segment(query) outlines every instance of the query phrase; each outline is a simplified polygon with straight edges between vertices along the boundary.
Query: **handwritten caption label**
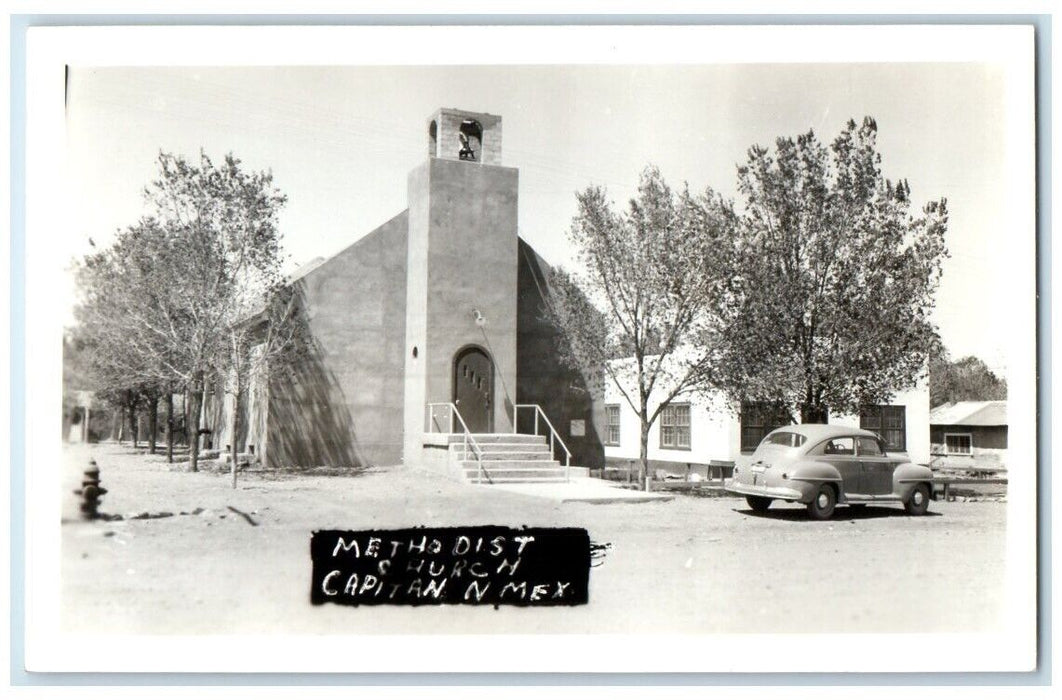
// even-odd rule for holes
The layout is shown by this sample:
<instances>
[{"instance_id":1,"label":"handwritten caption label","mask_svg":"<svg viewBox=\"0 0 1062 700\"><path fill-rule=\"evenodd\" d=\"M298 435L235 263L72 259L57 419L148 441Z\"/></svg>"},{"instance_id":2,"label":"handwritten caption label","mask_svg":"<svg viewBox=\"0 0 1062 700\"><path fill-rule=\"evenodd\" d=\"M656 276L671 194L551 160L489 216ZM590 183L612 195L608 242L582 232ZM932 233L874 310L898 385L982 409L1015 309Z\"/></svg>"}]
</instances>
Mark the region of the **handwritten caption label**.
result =
<instances>
[{"instance_id":1,"label":"handwritten caption label","mask_svg":"<svg viewBox=\"0 0 1062 700\"><path fill-rule=\"evenodd\" d=\"M588 602L588 583L591 560L591 544L587 530L575 528L511 528L495 526L459 528L423 528L371 531L320 530L311 535L312 582L311 602L316 605L331 603L347 605L435 605L448 604L536 606L577 605Z\"/></svg>"}]
</instances>

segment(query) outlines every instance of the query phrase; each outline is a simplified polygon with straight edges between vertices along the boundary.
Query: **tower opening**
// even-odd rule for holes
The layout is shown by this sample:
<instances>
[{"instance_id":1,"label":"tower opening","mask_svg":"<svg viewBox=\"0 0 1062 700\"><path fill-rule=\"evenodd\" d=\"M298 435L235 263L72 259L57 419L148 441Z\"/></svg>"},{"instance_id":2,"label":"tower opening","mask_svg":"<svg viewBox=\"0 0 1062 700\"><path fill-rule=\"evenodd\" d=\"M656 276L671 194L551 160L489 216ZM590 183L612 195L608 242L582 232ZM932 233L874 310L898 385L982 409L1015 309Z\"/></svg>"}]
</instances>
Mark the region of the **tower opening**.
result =
<instances>
[{"instance_id":1,"label":"tower opening","mask_svg":"<svg viewBox=\"0 0 1062 700\"><path fill-rule=\"evenodd\" d=\"M438 125L436 120L432 120L429 127L429 157L436 157L438 154Z\"/></svg>"},{"instance_id":2,"label":"tower opening","mask_svg":"<svg viewBox=\"0 0 1062 700\"><path fill-rule=\"evenodd\" d=\"M460 145L460 149L458 155L459 159L465 161L479 161L481 157L483 129L481 124L477 121L473 119L464 119L459 128L458 137Z\"/></svg>"}]
</instances>

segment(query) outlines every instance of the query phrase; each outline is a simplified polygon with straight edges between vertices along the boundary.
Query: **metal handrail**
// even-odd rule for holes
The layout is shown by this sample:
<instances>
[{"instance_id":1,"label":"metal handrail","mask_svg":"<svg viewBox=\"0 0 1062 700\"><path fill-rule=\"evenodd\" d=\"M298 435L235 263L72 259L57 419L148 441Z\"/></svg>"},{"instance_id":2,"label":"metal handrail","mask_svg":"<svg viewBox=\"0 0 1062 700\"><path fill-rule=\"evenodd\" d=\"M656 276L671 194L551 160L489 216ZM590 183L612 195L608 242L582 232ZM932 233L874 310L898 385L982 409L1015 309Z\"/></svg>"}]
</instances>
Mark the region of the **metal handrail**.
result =
<instances>
[{"instance_id":1,"label":"metal handrail","mask_svg":"<svg viewBox=\"0 0 1062 700\"><path fill-rule=\"evenodd\" d=\"M521 408L531 408L535 409L535 414L534 434L539 436L539 415L544 420L550 431L550 447L551 457L555 452L555 441L559 443L566 455L565 462L565 469L566 481L570 481L570 463L571 453L558 432L553 425L540 405L536 404L516 404L514 407L514 414L513 418L514 430L517 430L519 410Z\"/></svg>"},{"instance_id":2,"label":"metal handrail","mask_svg":"<svg viewBox=\"0 0 1062 700\"><path fill-rule=\"evenodd\" d=\"M477 476L477 483L482 483L483 476L487 478L488 483L492 483L489 475L483 467L482 451L454 403L449 402L427 403L429 425L428 434L435 432L432 428L436 425L435 416L435 408L443 406L448 407L450 411L450 429L447 434L455 433L454 416L459 421L463 431L463 449L462 460L467 461L470 444L478 465Z\"/></svg>"}]
</instances>

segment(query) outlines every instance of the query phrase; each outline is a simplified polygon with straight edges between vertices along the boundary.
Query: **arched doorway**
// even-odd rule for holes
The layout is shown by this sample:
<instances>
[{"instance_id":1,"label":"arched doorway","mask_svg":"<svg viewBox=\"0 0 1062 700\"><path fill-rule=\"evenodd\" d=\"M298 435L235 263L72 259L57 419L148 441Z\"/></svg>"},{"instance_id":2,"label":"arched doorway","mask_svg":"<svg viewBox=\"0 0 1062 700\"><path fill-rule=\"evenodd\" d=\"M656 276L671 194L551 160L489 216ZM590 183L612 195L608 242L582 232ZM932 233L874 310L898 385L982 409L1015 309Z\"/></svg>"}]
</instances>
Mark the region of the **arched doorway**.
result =
<instances>
[{"instance_id":1,"label":"arched doorway","mask_svg":"<svg viewBox=\"0 0 1062 700\"><path fill-rule=\"evenodd\" d=\"M493 431L493 413L492 409L493 387L493 364L487 352L478 346L468 346L458 351L455 356L453 382L453 401L470 431L474 433L487 433Z\"/></svg>"}]
</instances>

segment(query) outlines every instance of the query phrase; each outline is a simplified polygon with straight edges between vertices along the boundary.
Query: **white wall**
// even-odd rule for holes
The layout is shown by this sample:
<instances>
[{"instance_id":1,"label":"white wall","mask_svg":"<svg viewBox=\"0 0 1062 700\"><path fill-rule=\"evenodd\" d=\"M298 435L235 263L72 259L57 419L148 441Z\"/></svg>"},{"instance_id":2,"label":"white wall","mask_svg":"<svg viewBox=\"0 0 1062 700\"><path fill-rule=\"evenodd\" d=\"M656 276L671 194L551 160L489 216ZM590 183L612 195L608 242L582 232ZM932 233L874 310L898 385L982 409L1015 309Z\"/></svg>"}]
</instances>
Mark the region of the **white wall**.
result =
<instances>
[{"instance_id":1,"label":"white wall","mask_svg":"<svg viewBox=\"0 0 1062 700\"><path fill-rule=\"evenodd\" d=\"M706 396L699 394L686 394L675 399L672 403L690 403L690 449L665 449L660 447L660 418L653 422L649 432L648 457L652 460L705 464L711 460L730 460L737 447L737 416L731 413L727 403L717 396ZM620 446L605 446L606 458L638 459L640 452L640 424L637 414L621 395L614 385L610 384L605 390L605 404L620 405ZM607 425L601 436L607 438Z\"/></svg>"},{"instance_id":2,"label":"white wall","mask_svg":"<svg viewBox=\"0 0 1062 700\"><path fill-rule=\"evenodd\" d=\"M729 405L719 394L688 393L677 398L672 403L690 402L690 450L664 449L660 448L660 434L659 417L649 430L648 459L681 463L705 464L712 460L732 460L740 465L748 461L748 455L740 453L740 423L737 407ZM928 381L923 377L913 389L897 393L888 404L905 406L907 454L912 462L926 464L930 458ZM622 396L613 382L605 381L605 404L620 406L620 429L621 438L619 446L605 445L605 458L637 460L639 456L639 421L636 413ZM859 417L847 415L831 415L830 424L859 427ZM607 439L607 425L603 425L602 437Z\"/></svg>"},{"instance_id":3,"label":"white wall","mask_svg":"<svg viewBox=\"0 0 1062 700\"><path fill-rule=\"evenodd\" d=\"M930 457L929 398L928 379L922 378L914 388L897 393L887 405L901 405L905 407L906 430L906 454L913 463L928 464ZM834 424L859 427L859 415L831 415L829 423Z\"/></svg>"}]
</instances>

